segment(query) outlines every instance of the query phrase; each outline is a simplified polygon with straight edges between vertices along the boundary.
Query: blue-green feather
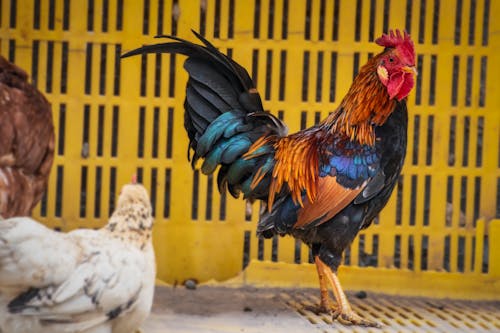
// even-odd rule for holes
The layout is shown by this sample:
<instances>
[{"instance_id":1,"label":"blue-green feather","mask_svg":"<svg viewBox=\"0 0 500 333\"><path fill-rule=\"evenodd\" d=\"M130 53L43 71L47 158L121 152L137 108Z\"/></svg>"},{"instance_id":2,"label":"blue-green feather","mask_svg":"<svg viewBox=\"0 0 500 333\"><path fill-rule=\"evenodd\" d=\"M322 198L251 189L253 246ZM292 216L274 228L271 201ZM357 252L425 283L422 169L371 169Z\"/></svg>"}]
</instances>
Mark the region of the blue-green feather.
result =
<instances>
[{"instance_id":1,"label":"blue-green feather","mask_svg":"<svg viewBox=\"0 0 500 333\"><path fill-rule=\"evenodd\" d=\"M218 164L225 163L230 163L234 161L234 155L233 157L233 161L229 161L230 156L236 152L234 151L240 151L240 156L242 151L246 151L251 146L252 142L248 137L247 133L241 133L228 139L223 139L218 141L216 145L208 152L202 165L201 169L204 174L210 174L215 171Z\"/></svg>"},{"instance_id":2,"label":"blue-green feather","mask_svg":"<svg viewBox=\"0 0 500 333\"><path fill-rule=\"evenodd\" d=\"M196 148L196 154L199 156L205 156L213 147L216 142L224 135L226 130L228 126L236 126L242 125L243 122L242 115L235 111L236 112L227 112L221 115L211 123L208 125L198 141L198 144Z\"/></svg>"}]
</instances>

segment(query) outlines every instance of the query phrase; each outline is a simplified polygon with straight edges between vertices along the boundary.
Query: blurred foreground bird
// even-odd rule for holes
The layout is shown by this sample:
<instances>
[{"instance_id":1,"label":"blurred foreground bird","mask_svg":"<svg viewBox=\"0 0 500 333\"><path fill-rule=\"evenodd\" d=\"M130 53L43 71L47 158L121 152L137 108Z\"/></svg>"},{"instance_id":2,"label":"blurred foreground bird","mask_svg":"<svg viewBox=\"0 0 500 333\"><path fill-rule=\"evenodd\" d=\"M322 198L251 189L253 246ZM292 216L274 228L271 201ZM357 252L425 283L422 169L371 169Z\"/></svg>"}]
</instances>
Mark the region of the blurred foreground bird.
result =
<instances>
[{"instance_id":1,"label":"blurred foreground bird","mask_svg":"<svg viewBox=\"0 0 500 333\"><path fill-rule=\"evenodd\" d=\"M217 179L220 191L227 189L236 198L242 191L246 199L263 201L267 208L262 214L257 229L258 234L266 237L289 234L304 241L312 250L319 277L321 296L320 310L331 313L342 322L376 327L377 323L364 319L353 311L342 289L336 274L345 248L349 246L359 230L367 227L388 201L402 168L406 150L407 136L407 117L406 98L414 86L415 66L414 45L408 34L392 31L375 40L384 50L372 58L362 67L338 108L319 124L288 136L286 126L277 118L263 109L260 97L245 69L219 51L199 34L195 33L204 45L199 45L171 36L158 36L169 38L175 42L145 46L125 54L124 57L148 53L179 53L188 56L183 66L189 74L186 91L184 123L194 155L192 161L193 167L199 158L204 159L201 169L204 174L211 174L220 166ZM328 286L332 288L337 303L334 307L329 301Z\"/></svg>"},{"instance_id":2,"label":"blurred foreground bird","mask_svg":"<svg viewBox=\"0 0 500 333\"><path fill-rule=\"evenodd\" d=\"M102 333L129 333L134 331L150 313L154 293L155 263L151 235L153 222L148 194L143 185L132 183L124 186L118 199L117 207L106 226L99 230L79 229L66 234L53 231L27 217L6 219L0 223L0 333L50 333L69 332Z\"/></svg>"},{"instance_id":3,"label":"blurred foreground bird","mask_svg":"<svg viewBox=\"0 0 500 333\"><path fill-rule=\"evenodd\" d=\"M27 74L21 69L0 56L0 216L6 218L16 216L28 216L35 205L40 201L46 188L54 156L54 132L51 107L49 103L41 93L27 81Z\"/></svg>"}]
</instances>

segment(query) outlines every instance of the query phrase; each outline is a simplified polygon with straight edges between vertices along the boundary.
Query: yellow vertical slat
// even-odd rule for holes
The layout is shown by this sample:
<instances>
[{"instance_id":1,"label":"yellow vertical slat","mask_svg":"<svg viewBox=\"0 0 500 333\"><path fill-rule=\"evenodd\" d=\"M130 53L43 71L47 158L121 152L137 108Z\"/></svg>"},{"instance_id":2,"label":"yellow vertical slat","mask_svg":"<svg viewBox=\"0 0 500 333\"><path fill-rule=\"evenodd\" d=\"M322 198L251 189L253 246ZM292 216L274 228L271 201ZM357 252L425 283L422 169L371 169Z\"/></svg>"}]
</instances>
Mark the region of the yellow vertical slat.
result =
<instances>
[{"instance_id":1,"label":"yellow vertical slat","mask_svg":"<svg viewBox=\"0 0 500 333\"><path fill-rule=\"evenodd\" d=\"M489 253L489 272L492 277L496 278L500 277L500 260L497 259L500 258L500 220L492 220L489 225L489 242L490 246Z\"/></svg>"},{"instance_id":2,"label":"yellow vertical slat","mask_svg":"<svg viewBox=\"0 0 500 333\"><path fill-rule=\"evenodd\" d=\"M373 236L370 231L370 234L368 234L365 236L364 243L364 252L368 254L373 254ZM373 230L372 228L371 232Z\"/></svg>"},{"instance_id":3,"label":"yellow vertical slat","mask_svg":"<svg viewBox=\"0 0 500 333\"><path fill-rule=\"evenodd\" d=\"M41 30L48 30L49 17L48 12L49 14L49 1L40 1L40 13L41 11L40 20L40 26Z\"/></svg>"},{"instance_id":4,"label":"yellow vertical slat","mask_svg":"<svg viewBox=\"0 0 500 333\"><path fill-rule=\"evenodd\" d=\"M311 9L311 16L312 16L310 20L310 32L311 40L314 41L318 41L319 31L319 21L320 5L320 1L318 0L312 0L311 3L312 4Z\"/></svg>"},{"instance_id":5,"label":"yellow vertical slat","mask_svg":"<svg viewBox=\"0 0 500 333\"><path fill-rule=\"evenodd\" d=\"M266 261L271 261L272 255L272 243L273 239L272 238L270 239L266 239L264 240L263 255L263 259Z\"/></svg>"},{"instance_id":6,"label":"yellow vertical slat","mask_svg":"<svg viewBox=\"0 0 500 333\"><path fill-rule=\"evenodd\" d=\"M9 45L8 40L4 38L0 38L0 55L7 59L8 57L8 53Z\"/></svg>"},{"instance_id":7,"label":"yellow vertical slat","mask_svg":"<svg viewBox=\"0 0 500 333\"><path fill-rule=\"evenodd\" d=\"M218 190L216 173L215 175L214 173L213 185L212 192L213 193L212 200L212 219L214 222L221 221L220 218L220 195Z\"/></svg>"},{"instance_id":8,"label":"yellow vertical slat","mask_svg":"<svg viewBox=\"0 0 500 333\"><path fill-rule=\"evenodd\" d=\"M332 57L331 52L325 50L323 53L323 65L322 76L321 80L322 84L321 95L326 107L330 102L330 74L332 70L331 65L331 59ZM328 114L323 112L321 115L321 119L324 119ZM328 33L325 32L325 39L329 40L328 39Z\"/></svg>"},{"instance_id":9,"label":"yellow vertical slat","mask_svg":"<svg viewBox=\"0 0 500 333\"><path fill-rule=\"evenodd\" d=\"M413 263L413 269L416 273L421 271L421 266L422 262L421 258L422 250L422 240L421 233L419 232L413 234Z\"/></svg>"},{"instance_id":10,"label":"yellow vertical slat","mask_svg":"<svg viewBox=\"0 0 500 333\"><path fill-rule=\"evenodd\" d=\"M355 266L357 266L359 262L359 237L356 237L351 244L350 249L350 265Z\"/></svg>"},{"instance_id":11,"label":"yellow vertical slat","mask_svg":"<svg viewBox=\"0 0 500 333\"><path fill-rule=\"evenodd\" d=\"M150 185L150 191L154 191L153 190L154 187L156 192L155 209L155 219L160 222L160 223L164 221L163 216L163 197L164 193L163 189L164 179L164 173L162 168L157 168L156 182L151 182Z\"/></svg>"},{"instance_id":12,"label":"yellow vertical slat","mask_svg":"<svg viewBox=\"0 0 500 333\"><path fill-rule=\"evenodd\" d=\"M413 39L417 46L418 44L418 34L419 30L418 28L420 16L420 1L413 1L410 3L411 9L411 25L410 27ZM405 13L406 13L406 10L401 11ZM418 53L420 51L416 51L418 55Z\"/></svg>"},{"instance_id":13,"label":"yellow vertical slat","mask_svg":"<svg viewBox=\"0 0 500 333\"><path fill-rule=\"evenodd\" d=\"M474 55L472 66L472 76L471 99L471 105L473 109L477 108L479 104L480 77L481 63L481 57L478 55ZM479 42L476 38L475 43Z\"/></svg>"},{"instance_id":14,"label":"yellow vertical slat","mask_svg":"<svg viewBox=\"0 0 500 333\"><path fill-rule=\"evenodd\" d=\"M109 216L109 201L108 199L110 195L110 171L108 167L103 167L102 172L101 184L100 193L101 198L100 205L100 218L96 224L100 227L106 224Z\"/></svg>"},{"instance_id":15,"label":"yellow vertical slat","mask_svg":"<svg viewBox=\"0 0 500 333\"><path fill-rule=\"evenodd\" d=\"M425 174L419 174L417 180L416 184L417 188L416 191L415 206L416 204L415 211L415 227L419 229L423 228L424 210L425 210L424 206L425 184Z\"/></svg>"},{"instance_id":16,"label":"yellow vertical slat","mask_svg":"<svg viewBox=\"0 0 500 333\"><path fill-rule=\"evenodd\" d=\"M374 34L374 38L376 38L387 31L383 31L383 24L385 12L384 11L384 5L385 5L384 1L377 1L375 4L375 28L373 32ZM401 28L403 27L402 25Z\"/></svg>"},{"instance_id":17,"label":"yellow vertical slat","mask_svg":"<svg viewBox=\"0 0 500 333\"><path fill-rule=\"evenodd\" d=\"M45 91L46 87L47 77L47 58L48 60L47 49L48 47L47 42L43 41L42 43L42 40L39 44L38 61L38 68L37 72L38 75L36 83L37 88L43 91Z\"/></svg>"},{"instance_id":18,"label":"yellow vertical slat","mask_svg":"<svg viewBox=\"0 0 500 333\"><path fill-rule=\"evenodd\" d=\"M405 227L409 226L410 221L411 201L411 178L413 175L407 173L403 176L402 203L402 204L401 226L406 229ZM412 151L409 148L408 151Z\"/></svg>"},{"instance_id":19,"label":"yellow vertical slat","mask_svg":"<svg viewBox=\"0 0 500 333\"><path fill-rule=\"evenodd\" d=\"M397 187L395 191L389 200L385 208L379 215L381 227L383 227L380 232L379 237L379 267L383 267L388 268L394 266L394 256L395 236L393 232L388 232L388 230L395 230L395 222L396 214L395 216L396 206L396 197Z\"/></svg>"},{"instance_id":20,"label":"yellow vertical slat","mask_svg":"<svg viewBox=\"0 0 500 333\"><path fill-rule=\"evenodd\" d=\"M279 238L278 257L278 261L280 261L293 264L295 259L295 241L296 240L291 237L281 237Z\"/></svg>"},{"instance_id":21,"label":"yellow vertical slat","mask_svg":"<svg viewBox=\"0 0 500 333\"><path fill-rule=\"evenodd\" d=\"M289 25L289 30L288 41L292 42L292 44L303 40L304 33L305 21L306 3L303 1L289 1L289 15L288 19Z\"/></svg>"},{"instance_id":22,"label":"yellow vertical slat","mask_svg":"<svg viewBox=\"0 0 500 333\"><path fill-rule=\"evenodd\" d=\"M85 197L86 199L86 203L84 209L85 215L85 219L79 218L74 227L81 227L83 222L87 220L92 220L94 213L95 189L95 177L96 171L94 167L89 165L87 168L87 182L85 187L86 193ZM80 202L79 197L76 201ZM82 169L79 169L81 175ZM77 211L75 215L79 215ZM81 179L81 176L80 177L77 179Z\"/></svg>"},{"instance_id":23,"label":"yellow vertical slat","mask_svg":"<svg viewBox=\"0 0 500 333\"><path fill-rule=\"evenodd\" d=\"M98 162L103 165L105 161L103 161L111 156L111 142L112 120L112 105L103 105L104 109L103 108L104 116L102 127L103 132L102 137L102 156ZM97 146L96 151L97 153Z\"/></svg>"},{"instance_id":24,"label":"yellow vertical slat","mask_svg":"<svg viewBox=\"0 0 500 333\"><path fill-rule=\"evenodd\" d=\"M269 0L262 0L260 4L259 15L258 14L259 20L259 32L260 40L263 40L268 38L268 28L269 24L273 24L273 22L269 22L269 17L268 13L269 7ZM251 11L253 12L248 12L246 15L253 17L255 12Z\"/></svg>"},{"instance_id":25,"label":"yellow vertical slat","mask_svg":"<svg viewBox=\"0 0 500 333\"><path fill-rule=\"evenodd\" d=\"M474 40L474 44L477 45L482 45L483 23L483 15L485 7L485 3L488 2L492 2L488 0L479 0L481 1L476 1L475 6L476 4L475 21ZM490 21L491 19L491 13L490 15Z\"/></svg>"},{"instance_id":26,"label":"yellow vertical slat","mask_svg":"<svg viewBox=\"0 0 500 333\"><path fill-rule=\"evenodd\" d=\"M220 38L223 39L227 39L228 37L229 16L229 0L224 0L220 2L220 28L219 26L220 32Z\"/></svg>"},{"instance_id":27,"label":"yellow vertical slat","mask_svg":"<svg viewBox=\"0 0 500 333\"><path fill-rule=\"evenodd\" d=\"M317 76L318 72L317 73L318 53L315 51L310 51L309 58L309 80L307 90L307 98L308 104L313 103L316 99L317 80ZM308 116L312 116L312 112L308 112Z\"/></svg>"},{"instance_id":28,"label":"yellow vertical slat","mask_svg":"<svg viewBox=\"0 0 500 333\"><path fill-rule=\"evenodd\" d=\"M206 35L211 37L214 35L214 31L215 11L215 1L206 1L206 25L205 29ZM192 10L197 10L196 6L192 6ZM198 1L194 1L194 3L198 3Z\"/></svg>"},{"instance_id":29,"label":"yellow vertical slat","mask_svg":"<svg viewBox=\"0 0 500 333\"><path fill-rule=\"evenodd\" d=\"M235 19L234 24L235 40L237 39L241 41L241 46L244 47L249 41L253 41L253 15L249 14L254 12L254 2L247 3L244 5L240 1L235 1L234 16L239 19ZM246 69L251 67L245 66ZM236 53L239 50L235 50Z\"/></svg>"},{"instance_id":30,"label":"yellow vertical slat","mask_svg":"<svg viewBox=\"0 0 500 333\"><path fill-rule=\"evenodd\" d=\"M371 4L366 1L367 2L362 2L361 15L361 27L360 32L361 32L360 36L360 40L363 42L367 42L369 39L369 22L371 18L370 17L370 8ZM355 3L355 1L352 2Z\"/></svg>"},{"instance_id":31,"label":"yellow vertical slat","mask_svg":"<svg viewBox=\"0 0 500 333\"><path fill-rule=\"evenodd\" d=\"M464 252L464 273L468 273L472 272L472 265L471 267L473 255L472 254L472 236L468 234L465 238Z\"/></svg>"},{"instance_id":32,"label":"yellow vertical slat","mask_svg":"<svg viewBox=\"0 0 500 333\"><path fill-rule=\"evenodd\" d=\"M10 9L11 2L3 3L2 1L2 7L0 13L0 20L1 24L4 29L10 25L10 13L11 7ZM6 53L5 50L4 50L0 48L0 52L1 52L4 57ZM1 40L3 41L3 38L0 39Z\"/></svg>"},{"instance_id":33,"label":"yellow vertical slat","mask_svg":"<svg viewBox=\"0 0 500 333\"><path fill-rule=\"evenodd\" d=\"M310 251L307 245L301 242L300 253L301 259L301 263L308 263L309 257L309 251Z\"/></svg>"},{"instance_id":34,"label":"yellow vertical slat","mask_svg":"<svg viewBox=\"0 0 500 333\"><path fill-rule=\"evenodd\" d=\"M405 26L405 15L402 15L402 13L406 13L406 3L408 2L402 1L391 1L389 20L389 28L396 28L403 29Z\"/></svg>"},{"instance_id":35,"label":"yellow vertical slat","mask_svg":"<svg viewBox=\"0 0 500 333\"><path fill-rule=\"evenodd\" d=\"M475 1L473 5L472 1L462 1L461 26L460 37L460 45L469 45L469 31L471 23L470 20L471 5L477 6L476 1Z\"/></svg>"},{"instance_id":36,"label":"yellow vertical slat","mask_svg":"<svg viewBox=\"0 0 500 333\"><path fill-rule=\"evenodd\" d=\"M400 267L404 269L408 269L408 236L405 234L401 234L400 241Z\"/></svg>"},{"instance_id":37,"label":"yellow vertical slat","mask_svg":"<svg viewBox=\"0 0 500 333\"><path fill-rule=\"evenodd\" d=\"M159 120L158 129L159 127L158 136L158 158L162 159L166 158L167 152L167 137L168 123L168 119L169 107L165 106L160 106L159 111Z\"/></svg>"},{"instance_id":38,"label":"yellow vertical slat","mask_svg":"<svg viewBox=\"0 0 500 333\"><path fill-rule=\"evenodd\" d=\"M474 273L481 274L483 265L483 253L485 245L484 242L484 236L486 225L484 219L478 219L476 226L475 242L474 263L474 267L472 267Z\"/></svg>"},{"instance_id":39,"label":"yellow vertical slat","mask_svg":"<svg viewBox=\"0 0 500 333\"><path fill-rule=\"evenodd\" d=\"M52 95L56 96L60 95L61 79L62 57L62 43L59 43L55 42L53 48L53 55L52 59L53 61L52 84Z\"/></svg>"},{"instance_id":40,"label":"yellow vertical slat","mask_svg":"<svg viewBox=\"0 0 500 333\"><path fill-rule=\"evenodd\" d=\"M275 101L279 100L280 78L280 50L278 49L273 49L272 52L272 66L271 79L272 77L271 84L271 99Z\"/></svg>"},{"instance_id":41,"label":"yellow vertical slat","mask_svg":"<svg viewBox=\"0 0 500 333\"><path fill-rule=\"evenodd\" d=\"M90 105L90 114L89 121L90 125L88 131L88 142L89 150L88 154L89 156L86 162L89 167L93 168L97 154L98 132L98 105ZM82 118L83 121L83 115Z\"/></svg>"}]
</instances>

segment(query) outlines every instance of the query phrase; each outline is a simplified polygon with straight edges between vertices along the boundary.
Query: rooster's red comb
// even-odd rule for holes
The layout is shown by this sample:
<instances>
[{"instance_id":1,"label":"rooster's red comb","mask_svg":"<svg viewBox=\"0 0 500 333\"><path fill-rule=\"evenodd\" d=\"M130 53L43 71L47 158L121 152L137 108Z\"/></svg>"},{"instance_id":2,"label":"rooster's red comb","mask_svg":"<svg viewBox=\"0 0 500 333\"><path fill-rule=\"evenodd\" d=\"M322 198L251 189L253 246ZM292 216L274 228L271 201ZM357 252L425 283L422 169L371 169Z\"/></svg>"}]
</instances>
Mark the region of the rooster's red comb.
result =
<instances>
[{"instance_id":1,"label":"rooster's red comb","mask_svg":"<svg viewBox=\"0 0 500 333\"><path fill-rule=\"evenodd\" d=\"M393 30L389 30L389 34L384 34L380 37L375 40L376 43L381 46L390 48L394 48L400 45L409 43L413 44L409 34L405 31L404 31L402 36L401 31L396 29L395 32Z\"/></svg>"},{"instance_id":2,"label":"rooster's red comb","mask_svg":"<svg viewBox=\"0 0 500 333\"><path fill-rule=\"evenodd\" d=\"M415 62L415 57L414 44L409 34L405 30L402 34L397 28L395 31L390 29L388 34L384 34L380 37L375 40L375 43L381 46L388 48L395 48L399 50L405 56L406 60L412 64Z\"/></svg>"}]
</instances>

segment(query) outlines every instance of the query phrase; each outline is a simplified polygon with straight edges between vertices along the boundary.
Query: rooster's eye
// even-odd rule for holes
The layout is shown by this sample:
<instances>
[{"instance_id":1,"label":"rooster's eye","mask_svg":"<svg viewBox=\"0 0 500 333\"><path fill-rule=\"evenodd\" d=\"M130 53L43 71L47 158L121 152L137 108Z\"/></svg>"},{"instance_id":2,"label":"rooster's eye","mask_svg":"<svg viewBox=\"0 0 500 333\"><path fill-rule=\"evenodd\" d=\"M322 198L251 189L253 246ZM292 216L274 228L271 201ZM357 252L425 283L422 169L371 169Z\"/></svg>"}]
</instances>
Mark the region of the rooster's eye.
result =
<instances>
[{"instance_id":1,"label":"rooster's eye","mask_svg":"<svg viewBox=\"0 0 500 333\"><path fill-rule=\"evenodd\" d=\"M394 58L390 57L389 58L389 62L391 62L391 64L394 60Z\"/></svg>"}]
</instances>

